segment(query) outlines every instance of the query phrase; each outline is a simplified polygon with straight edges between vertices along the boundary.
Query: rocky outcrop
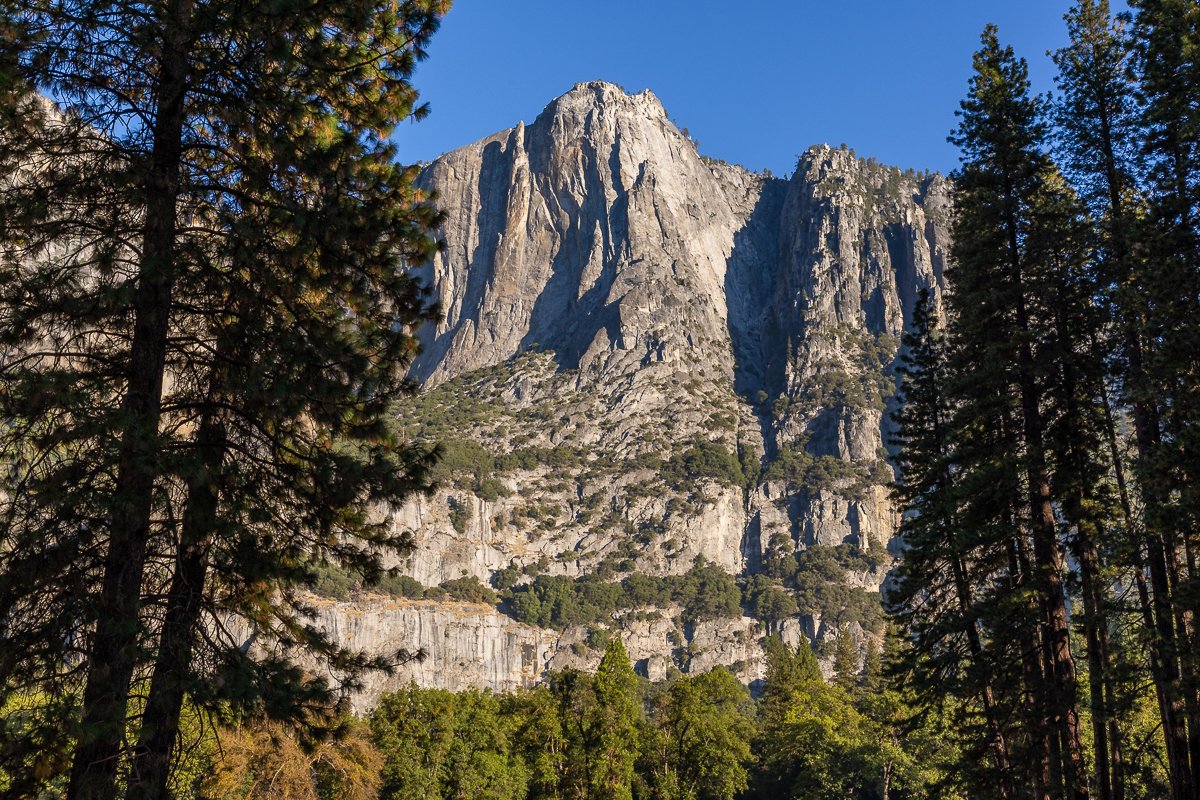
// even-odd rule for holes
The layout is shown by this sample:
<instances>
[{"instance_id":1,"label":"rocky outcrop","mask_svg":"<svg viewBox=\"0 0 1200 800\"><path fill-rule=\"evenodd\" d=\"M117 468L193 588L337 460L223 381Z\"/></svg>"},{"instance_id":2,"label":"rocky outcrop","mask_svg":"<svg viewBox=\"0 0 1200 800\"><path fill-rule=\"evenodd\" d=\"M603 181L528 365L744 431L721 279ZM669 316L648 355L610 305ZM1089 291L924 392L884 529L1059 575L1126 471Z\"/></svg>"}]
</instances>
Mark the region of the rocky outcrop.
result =
<instances>
[{"instance_id":1,"label":"rocky outcrop","mask_svg":"<svg viewBox=\"0 0 1200 800\"><path fill-rule=\"evenodd\" d=\"M498 691L510 691L535 685L548 670L570 668L592 670L598 665L603 647L580 626L561 633L517 622L482 604L398 600L368 593L348 602L314 601L318 622L339 644L350 649L399 655L393 674L367 673L363 689L351 699L356 712L371 709L381 695L415 681L419 685L458 691L472 687L489 687ZM705 672L717 665L732 666L748 683L763 676L757 623L749 617L700 623L685 634L668 614L638 615L616 628L639 672L658 681L674 670Z\"/></svg>"},{"instance_id":2,"label":"rocky outcrop","mask_svg":"<svg viewBox=\"0 0 1200 800\"><path fill-rule=\"evenodd\" d=\"M892 362L921 288L940 296L948 241L948 186L937 176L920 179L895 169L856 159L852 153L823 146L810 149L800 160L782 209L778 290L771 310L787 337L784 384L775 425L774 443L777 449L802 448L806 453L854 465L866 471L870 489L848 493L844 479L810 492L799 514L804 541L823 545L851 539L861 545L887 542L898 523L879 484L890 478L886 465L887 413L893 395Z\"/></svg>"},{"instance_id":3,"label":"rocky outcrop","mask_svg":"<svg viewBox=\"0 0 1200 800\"><path fill-rule=\"evenodd\" d=\"M948 186L941 177L902 172L827 146L809 148L786 181L706 158L672 123L656 97L597 82L577 85L532 121L447 154L426 167L420 179L446 213L443 249L424 270L445 317L421 333L424 350L411 369L425 393L398 417L411 436L444 442L442 488L396 511L394 523L415 533L418 551L398 566L426 586L470 575L485 583L509 567L527 581L534 575L681 575L699 556L736 575L757 573L777 553L845 544L883 557L898 522L888 496L887 438L894 360L920 288L940 292L947 248ZM495 613L425 605L364 605L335 623L374 641L428 642L428 658L406 674L426 685L512 688L550 668L590 664L589 631L556 634L518 625ZM646 674L735 663L748 681L758 675L763 625L747 618L711 621L681 633L676 611L664 608L655 623L640 617L612 621ZM803 617L776 625L791 640L826 638L841 624L809 608ZM846 585L877 592L887 565L846 571Z\"/></svg>"},{"instance_id":4,"label":"rocky outcrop","mask_svg":"<svg viewBox=\"0 0 1200 800\"><path fill-rule=\"evenodd\" d=\"M415 681L421 685L457 691L472 686L487 686L504 692L532 685L541 677L554 651L557 638L552 631L516 623L487 605L399 600L378 595L363 595L348 603L318 602L317 621L341 646L376 653L406 653L393 674L367 673L363 690L353 698L358 711L372 707L380 695Z\"/></svg>"}]
</instances>

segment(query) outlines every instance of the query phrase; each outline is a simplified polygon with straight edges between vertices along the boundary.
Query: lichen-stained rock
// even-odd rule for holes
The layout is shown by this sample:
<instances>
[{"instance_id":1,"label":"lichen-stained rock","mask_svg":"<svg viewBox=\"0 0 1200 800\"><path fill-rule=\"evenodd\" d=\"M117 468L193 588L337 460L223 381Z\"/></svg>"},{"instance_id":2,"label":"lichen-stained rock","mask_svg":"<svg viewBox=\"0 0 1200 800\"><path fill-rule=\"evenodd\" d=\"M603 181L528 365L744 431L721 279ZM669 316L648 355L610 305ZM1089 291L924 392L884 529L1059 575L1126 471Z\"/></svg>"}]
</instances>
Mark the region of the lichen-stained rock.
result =
<instances>
[{"instance_id":1,"label":"lichen-stained rock","mask_svg":"<svg viewBox=\"0 0 1200 800\"><path fill-rule=\"evenodd\" d=\"M761 572L773 552L846 545L887 561L898 519L889 497L888 423L898 342L922 287L940 297L948 251L949 186L942 177L905 172L824 145L807 149L787 180L703 157L649 90L631 95L611 83L578 84L533 120L444 155L425 167L420 180L446 214L442 250L422 272L445 316L421 332L423 351L411 368L423 393L396 413L409 436L445 445L439 490L393 511L395 526L414 532L418 550L396 566L426 586L469 576L487 584L500 571L523 582L537 575L597 576L614 582L631 573L682 575L700 557L738 576ZM536 641L538 666L590 666L598 654L587 629L536 632L489 611L468 624L435 603L390 606L372 621L381 639L392 625L409 638L433 625L457 645L437 650L412 675L427 685L519 686L525 666L512 651ZM768 626L744 618L682 626L678 609L663 608L653 625L645 613L611 621L644 674L735 664L748 682L761 674L759 638ZM774 625L790 641L827 639L837 622L814 608L803 618ZM876 592L888 570L848 566L845 585ZM471 659L487 657L491 666L470 667Z\"/></svg>"}]
</instances>

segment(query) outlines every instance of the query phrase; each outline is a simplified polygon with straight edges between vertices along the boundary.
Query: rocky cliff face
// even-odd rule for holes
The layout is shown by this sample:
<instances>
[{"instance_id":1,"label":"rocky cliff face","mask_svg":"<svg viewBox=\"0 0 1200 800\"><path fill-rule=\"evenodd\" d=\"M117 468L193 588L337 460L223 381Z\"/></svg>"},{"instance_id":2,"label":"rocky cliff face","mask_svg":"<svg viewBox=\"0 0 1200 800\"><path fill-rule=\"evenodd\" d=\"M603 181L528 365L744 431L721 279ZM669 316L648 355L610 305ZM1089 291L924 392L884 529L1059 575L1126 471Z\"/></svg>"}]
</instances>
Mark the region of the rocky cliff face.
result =
<instances>
[{"instance_id":1,"label":"rocky cliff face","mask_svg":"<svg viewBox=\"0 0 1200 800\"><path fill-rule=\"evenodd\" d=\"M397 690L413 680L420 685L457 691L470 687L488 687L500 692L534 686L549 669L595 669L601 654L587 642L589 631L578 625L559 632L517 622L487 605L474 603L413 601L366 594L345 602L318 604L318 621L344 646L376 652L406 651L412 658L399 665L393 675L368 674L362 691L352 699L356 712L370 710L384 693ZM691 632L684 655L677 629L669 615L628 622L619 632L637 669L652 680L662 680L672 668L703 672L719 665L733 665L747 676L762 677L759 623L748 617L701 622ZM803 633L796 624L788 637L793 646L802 640Z\"/></svg>"},{"instance_id":2,"label":"rocky cliff face","mask_svg":"<svg viewBox=\"0 0 1200 800\"><path fill-rule=\"evenodd\" d=\"M685 625L674 608L643 609L609 620L648 675L733 664L748 681L761 673L758 639L768 627L813 642L850 623L867 625L794 575L795 552L834 547L845 568L834 580L857 592L878 592L897 520L887 496L887 412L892 401L891 368L919 289L940 289L947 248L948 187L942 178L901 172L826 146L808 149L787 181L705 158L673 124L652 92L630 95L612 84L588 82L553 101L537 119L442 156L421 175L446 213L445 246L424 275L445 312L443 322L422 332L424 351L412 369L426 390L397 416L411 435L443 442L442 489L397 511L395 525L414 531L419 550L401 569L427 587L466 576L507 585L547 574L617 581L630 574L680 575L701 557L740 577L764 574L795 596L797 612L786 618L723 617ZM331 607L329 622L361 645L425 647L430 655L405 675L427 685L513 687L538 678L548 668L589 663L588 631L523 626L491 609L431 603L385 604L362 601Z\"/></svg>"}]
</instances>

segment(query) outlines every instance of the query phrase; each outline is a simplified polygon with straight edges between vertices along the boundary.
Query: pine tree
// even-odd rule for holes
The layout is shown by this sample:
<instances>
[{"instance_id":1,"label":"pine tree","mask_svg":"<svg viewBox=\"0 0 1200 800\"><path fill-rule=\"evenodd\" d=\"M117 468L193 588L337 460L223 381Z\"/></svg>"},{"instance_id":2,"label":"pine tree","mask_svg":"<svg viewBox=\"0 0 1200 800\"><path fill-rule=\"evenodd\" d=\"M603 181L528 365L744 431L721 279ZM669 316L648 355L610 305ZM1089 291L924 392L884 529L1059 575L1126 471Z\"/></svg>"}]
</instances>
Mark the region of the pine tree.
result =
<instances>
[{"instance_id":1,"label":"pine tree","mask_svg":"<svg viewBox=\"0 0 1200 800\"><path fill-rule=\"evenodd\" d=\"M840 631L835 641L834 664L834 674L835 684L848 691L852 690L858 683L859 673L859 656L857 647L847 625Z\"/></svg>"},{"instance_id":2,"label":"pine tree","mask_svg":"<svg viewBox=\"0 0 1200 800\"><path fill-rule=\"evenodd\" d=\"M988 725L995 765L1006 756L1017 795L1083 798L1093 785L1100 798L1120 798L1153 786L1159 778L1148 768L1145 707L1138 671L1148 669L1156 692L1172 797L1196 797L1194 766L1200 762L1200 663L1195 632L1195 495L1197 306L1200 301L1196 216L1197 66L1200 12L1193 2L1136 1L1132 37L1103 0L1081 0L1066 16L1071 43L1055 55L1060 69L1059 145L1077 196L1046 153L1050 133L1045 100L1029 96L1026 68L988 27L954 141L964 154L956 179L953 266L947 270L949 339L935 358L926 320L902 360L897 498L906 510L901 529L909 546L888 599L891 610L913 639L901 672L931 709L937 682L967 707L985 697L1004 730ZM1085 773L1071 641L1073 623L1085 638L1094 778ZM1126 471L1120 417L1128 407L1136 453L1132 475ZM1114 594L1130 584L1137 594L1132 618ZM1149 647L1144 655L1129 645L1139 624ZM1066 617L1066 591L1078 592L1073 619ZM1138 185L1145 165L1149 179L1145 196ZM971 741L971 725L956 726Z\"/></svg>"},{"instance_id":3,"label":"pine tree","mask_svg":"<svg viewBox=\"0 0 1200 800\"><path fill-rule=\"evenodd\" d=\"M1082 622L1087 646L1093 749L1098 795L1105 800L1122 793L1122 738L1116 720L1113 660L1109 644L1112 572L1107 565L1119 516L1109 484L1109 464L1103 455L1106 418L1103 405L1104 353L1096 348L1094 332L1102 326L1102 318L1092 302L1098 291L1094 274L1090 230L1083 224L1077 199L1060 178L1050 177L1038 202L1041 242L1034 242L1034 251L1049 265L1046 293L1054 310L1053 338L1043 358L1053 369L1046 379L1047 436L1051 454L1051 486L1062 516L1069 528L1067 544L1077 567L1081 610L1076 616Z\"/></svg>"},{"instance_id":4,"label":"pine tree","mask_svg":"<svg viewBox=\"0 0 1200 800\"><path fill-rule=\"evenodd\" d=\"M1162 282L1154 275L1158 234L1144 222L1144 199L1138 179L1143 170L1140 150L1146 127L1140 117L1135 46L1123 22L1111 20L1108 2L1082 2L1066 16L1072 44L1055 54L1063 98L1057 116L1068 172L1096 219L1097 275L1095 297L1102 298L1114 323L1111 362L1116 378L1116 396L1129 408L1133 424L1138 486L1129 485L1109 390L1102 385L1103 426L1124 532L1112 538L1117 562L1137 564L1131 579L1137 587L1142 619L1148 632L1150 672L1157 692L1173 797L1195 796L1193 771L1197 744L1185 727L1185 701L1181 681L1188 668L1180 658L1182 640L1177 629L1178 610L1171 586L1176 535L1170 529L1179 516L1169 508L1170 481L1162 481L1159 460L1162 449L1162 401L1170 391L1152 374L1161 337L1156 331L1154 294ZM1137 517L1131 495L1136 488L1144 511ZM1091 347L1104 346L1104 328L1099 326ZM1156 12L1179 13L1184 7L1159 5ZM1148 32L1145 18L1136 28L1144 38ZM1150 65L1152 72L1164 66L1156 61Z\"/></svg>"},{"instance_id":5,"label":"pine tree","mask_svg":"<svg viewBox=\"0 0 1200 800\"><path fill-rule=\"evenodd\" d=\"M1139 433L1138 485L1148 498L1146 517L1152 563L1151 579L1157 594L1167 594L1172 602L1182 694L1188 717L1193 795L1200 796L1200 643L1192 621L1200 605L1200 579L1196 564L1197 533L1200 529L1200 486L1196 466L1200 461L1200 327L1195 321L1200 310L1200 105L1200 8L1186 0L1140 0L1134 3L1133 41L1141 101L1142 152L1147 170L1148 216L1137 242L1146 254L1141 292L1129 300L1145 319L1145 399L1156 403L1158 426Z\"/></svg>"},{"instance_id":6,"label":"pine tree","mask_svg":"<svg viewBox=\"0 0 1200 800\"><path fill-rule=\"evenodd\" d=\"M1147 367L1154 390L1162 392L1160 407L1163 413L1159 462L1147 465L1171 496L1179 499L1168 514L1180 535L1194 534L1197 524L1194 514L1196 449L1197 351L1200 340L1194 318L1200 307L1200 149L1200 111L1198 107L1200 68L1200 8L1181 0L1143 0L1132 4L1137 10L1132 31L1142 100L1143 153L1148 171L1150 228L1141 238L1150 255L1144 289L1150 338L1155 342Z\"/></svg>"},{"instance_id":7,"label":"pine tree","mask_svg":"<svg viewBox=\"0 0 1200 800\"><path fill-rule=\"evenodd\" d=\"M775 636L765 641L766 679L760 709L760 731L757 750L761 753L756 784L758 795L765 798L813 798L821 800L857 796L876 780L876 772L871 757L875 744L867 740L868 728L845 691L824 681L815 656L806 642L794 651Z\"/></svg>"},{"instance_id":8,"label":"pine tree","mask_svg":"<svg viewBox=\"0 0 1200 800\"><path fill-rule=\"evenodd\" d=\"M926 705L936 705L946 693L971 701L967 708L980 709L983 718L982 741L971 746L987 757L993 772L978 779L983 784L999 787L1007 795L1010 768L1009 739L1001 722L1005 715L995 683L999 671L992 652L985 652L976 585L978 571L987 569L991 560L981 554L996 547L971 534L959 517L957 486L954 477L954 431L946 348L932 294L926 288L919 293L910 328L904 336L898 372L901 377L899 395L903 402L893 416L897 428L892 442L899 447L896 459L900 474L892 492L905 512L899 532L907 547L885 599L890 612L914 637L904 672Z\"/></svg>"},{"instance_id":9,"label":"pine tree","mask_svg":"<svg viewBox=\"0 0 1200 800\"><path fill-rule=\"evenodd\" d=\"M864 656L862 688L866 693L873 693L882 689L884 679L883 670L883 662L879 642L873 637L868 637L866 649Z\"/></svg>"},{"instance_id":10,"label":"pine tree","mask_svg":"<svg viewBox=\"0 0 1200 800\"><path fill-rule=\"evenodd\" d=\"M230 699L286 716L330 691L289 664L292 650L320 651L351 687L362 669L387 662L343 651L309 623L295 587L313 580L312 560L332 559L377 576L381 552L408 544L381 521L378 509L424 485L422 452L400 447L386 420L391 404L410 390L401 373L416 348L410 331L431 313L407 266L429 257L436 216L413 186L416 171L396 166L387 133L419 108L408 78L448 3L310 4L248 14L238 5L171 0L160 4L0 3L5 125L0 151L5 171L19 175L0 195L4 347L11 356L3 365L6 475L1 611L22 621L8 645L28 644L4 664L3 688L69 699L87 670L69 797L114 798L123 764L129 693L150 652L156 660L131 775L130 797L162 797L184 691L211 704ZM256 642L288 644L262 659L223 624L232 615L246 622ZM64 646L87 659L64 676ZM31 95L34 86L49 93L58 111Z\"/></svg>"},{"instance_id":11,"label":"pine tree","mask_svg":"<svg viewBox=\"0 0 1200 800\"><path fill-rule=\"evenodd\" d=\"M765 722L783 711L791 703L794 696L807 683L821 678L820 667L815 656L807 644L793 651L778 635L770 635L763 641L766 674L763 689L761 715Z\"/></svg>"},{"instance_id":12,"label":"pine tree","mask_svg":"<svg viewBox=\"0 0 1200 800\"><path fill-rule=\"evenodd\" d=\"M1006 619L1024 622L1014 641L1027 659L1039 654L1041 663L1027 662L1025 678L1033 746L1031 770L1038 795L1083 798L1088 792L1075 698L1077 683L1066 606L1065 577L1052 490L1051 420L1046 417L1050 387L1044 374L1058 344L1052 325L1059 253L1052 244L1061 230L1044 216L1061 202L1061 180L1045 151L1047 127L1043 100L1030 96L1026 63L1000 44L994 26L985 29L968 96L962 103L961 122L952 139L962 152L962 166L955 176L954 266L949 297L956 363L959 428L967 432L989 425L1008 431L1011 447L997 453L976 450L989 475L997 465L1005 475L993 500L978 496L971 500L981 522L990 519L997 532L1009 529L1011 590L1004 603L1019 599L1018 605L989 622L994 636L1001 635ZM957 463L965 474L976 468L966 456Z\"/></svg>"},{"instance_id":13,"label":"pine tree","mask_svg":"<svg viewBox=\"0 0 1200 800\"><path fill-rule=\"evenodd\" d=\"M948 764L962 783L963 771L952 741L945 736L941 708L923 707L913 691L905 658L900 655L912 643L898 639L896 630L886 631L883 639L884 653L880 653L880 643L874 638L868 639L863 681L853 694L854 705L864 720L867 760L873 771L873 792L868 795L879 799L938 796L936 786L948 776L945 768ZM997 790L995 782L987 791L993 796L1003 796L1007 787ZM943 705L950 698L942 696Z\"/></svg>"}]
</instances>

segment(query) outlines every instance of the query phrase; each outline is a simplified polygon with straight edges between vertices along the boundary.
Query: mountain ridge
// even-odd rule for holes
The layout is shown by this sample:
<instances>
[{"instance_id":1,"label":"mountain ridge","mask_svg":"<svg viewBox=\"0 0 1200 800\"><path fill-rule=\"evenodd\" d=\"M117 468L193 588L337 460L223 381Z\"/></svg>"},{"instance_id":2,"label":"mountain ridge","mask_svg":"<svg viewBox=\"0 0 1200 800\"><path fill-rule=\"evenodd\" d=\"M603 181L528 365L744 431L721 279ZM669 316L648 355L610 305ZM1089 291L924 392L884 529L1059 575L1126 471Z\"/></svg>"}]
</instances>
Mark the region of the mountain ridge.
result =
<instances>
[{"instance_id":1,"label":"mountain ridge","mask_svg":"<svg viewBox=\"0 0 1200 800\"><path fill-rule=\"evenodd\" d=\"M636 644L650 674L714 663L697 641L749 681L761 675L756 639L769 629L817 644L848 630L860 640L879 617L862 594L878 592L897 520L885 486L892 476L886 446L894 360L919 289L940 290L948 245L949 191L945 178L900 171L825 145L808 149L787 181L701 156L649 90L631 96L612 84L590 81L553 100L538 117L446 154L423 168L419 184L435 193L446 216L441 234L446 246L421 272L445 315L421 333L423 348L410 373L426 387L416 401L398 411L398 422L411 437L445 444L440 490L396 511L395 525L413 531L419 550L397 567L427 588L472 579L504 590L506 610L518 620L552 620L561 630L510 682L489 674L460 680L506 687L565 664L586 666L594 653L580 646L597 626L625 635L657 613L660 658L652 669L647 641ZM568 602L558 595L643 575L681 592L699 564L713 565L742 582L743 608L721 605L710 619L684 621L677 601L617 598L611 613L545 611L545 604ZM496 650L491 624L459 632L462 653ZM768 620L753 598L770 590L791 598ZM443 685L438 664L428 661L408 674L424 684ZM422 627L409 608L400 639ZM442 662L466 660L441 651Z\"/></svg>"}]
</instances>

